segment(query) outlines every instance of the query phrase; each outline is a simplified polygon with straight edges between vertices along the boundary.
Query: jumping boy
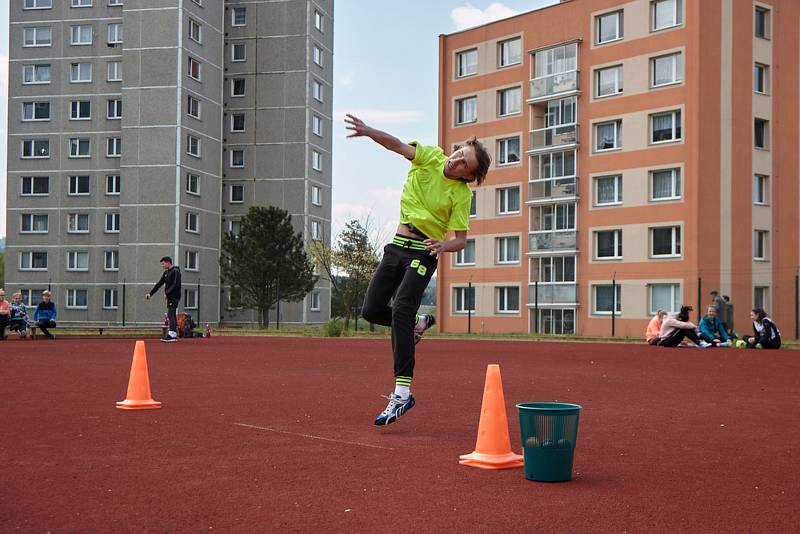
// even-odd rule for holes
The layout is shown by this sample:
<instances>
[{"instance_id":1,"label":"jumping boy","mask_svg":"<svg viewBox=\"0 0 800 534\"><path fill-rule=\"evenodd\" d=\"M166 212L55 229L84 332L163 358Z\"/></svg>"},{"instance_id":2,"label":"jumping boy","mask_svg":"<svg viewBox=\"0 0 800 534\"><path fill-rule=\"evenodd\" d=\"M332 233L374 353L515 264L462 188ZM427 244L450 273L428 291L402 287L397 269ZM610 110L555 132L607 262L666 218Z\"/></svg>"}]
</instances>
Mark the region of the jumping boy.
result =
<instances>
[{"instance_id":1,"label":"jumping boy","mask_svg":"<svg viewBox=\"0 0 800 534\"><path fill-rule=\"evenodd\" d=\"M447 157L440 147L423 146L414 141L406 143L389 134L370 127L357 117L348 114L345 120L350 137L366 136L385 148L401 155L412 163L400 200L400 219L395 238L384 249L384 256L369 285L362 310L363 317L370 322L391 327L395 382L394 392L389 394L388 406L376 418L374 424L380 426L393 423L416 404L410 390L415 362L415 343L436 321L432 315L416 316L422 296L436 268L440 254L465 249L472 195L469 183L483 184L492 159L482 144L473 137ZM455 231L455 238L446 240L448 230Z\"/></svg>"},{"instance_id":2,"label":"jumping boy","mask_svg":"<svg viewBox=\"0 0 800 534\"><path fill-rule=\"evenodd\" d=\"M181 295L181 275L180 270L177 266L173 266L171 257L166 256L161 258L160 263L164 271L160 279L150 291L145 294L145 298L149 300L152 295L156 293L161 286L165 285L165 295L167 306L167 310L169 325L169 329L165 337L160 341L169 342L177 342L177 310Z\"/></svg>"}]
</instances>

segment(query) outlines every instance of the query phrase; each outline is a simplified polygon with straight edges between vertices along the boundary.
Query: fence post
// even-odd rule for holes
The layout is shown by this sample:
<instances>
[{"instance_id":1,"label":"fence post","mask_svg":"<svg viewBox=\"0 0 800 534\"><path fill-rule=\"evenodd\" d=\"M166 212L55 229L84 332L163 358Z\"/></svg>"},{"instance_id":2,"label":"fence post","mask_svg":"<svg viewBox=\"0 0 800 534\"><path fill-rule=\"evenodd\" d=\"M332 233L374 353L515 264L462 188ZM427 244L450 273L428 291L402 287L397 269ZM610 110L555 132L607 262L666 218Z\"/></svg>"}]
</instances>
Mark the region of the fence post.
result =
<instances>
[{"instance_id":1,"label":"fence post","mask_svg":"<svg viewBox=\"0 0 800 534\"><path fill-rule=\"evenodd\" d=\"M611 333L611 337L615 337L615 321L617 300L616 295L616 285L615 274L612 280L612 310Z\"/></svg>"},{"instance_id":2,"label":"fence post","mask_svg":"<svg viewBox=\"0 0 800 534\"><path fill-rule=\"evenodd\" d=\"M535 334L539 334L539 323L540 319L539 314L538 288L539 285L538 278L535 282L534 301L534 312L535 328L534 330Z\"/></svg>"},{"instance_id":3,"label":"fence post","mask_svg":"<svg viewBox=\"0 0 800 534\"><path fill-rule=\"evenodd\" d=\"M466 302L468 313L468 334L471 334L471 324L472 306L470 302L470 296L472 293L472 284L470 280L468 283L468 289L466 297Z\"/></svg>"},{"instance_id":4,"label":"fence post","mask_svg":"<svg viewBox=\"0 0 800 534\"><path fill-rule=\"evenodd\" d=\"M697 296L697 316L698 324L702 317L702 281L701 277L698 277Z\"/></svg>"},{"instance_id":5,"label":"fence post","mask_svg":"<svg viewBox=\"0 0 800 534\"><path fill-rule=\"evenodd\" d=\"M123 279L122 288L122 326L124 327L126 323L126 279Z\"/></svg>"}]
</instances>

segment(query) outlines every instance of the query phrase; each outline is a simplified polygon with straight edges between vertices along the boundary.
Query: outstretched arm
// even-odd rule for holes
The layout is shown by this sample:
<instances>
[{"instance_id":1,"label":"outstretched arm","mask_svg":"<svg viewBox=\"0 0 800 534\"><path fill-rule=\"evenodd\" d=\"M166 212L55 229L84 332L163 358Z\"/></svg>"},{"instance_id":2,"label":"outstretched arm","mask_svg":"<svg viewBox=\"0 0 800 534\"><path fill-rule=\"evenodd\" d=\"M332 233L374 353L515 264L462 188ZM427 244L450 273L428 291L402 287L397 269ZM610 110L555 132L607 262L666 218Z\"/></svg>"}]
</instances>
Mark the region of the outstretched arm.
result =
<instances>
[{"instance_id":1,"label":"outstretched arm","mask_svg":"<svg viewBox=\"0 0 800 534\"><path fill-rule=\"evenodd\" d=\"M347 127L352 132L347 137L356 137L365 136L370 138L377 143L386 148L403 156L409 160L413 160L416 154L416 149L414 146L404 143L397 138L387 133L368 126L360 119L350 114L347 114L345 120Z\"/></svg>"},{"instance_id":2,"label":"outstretched arm","mask_svg":"<svg viewBox=\"0 0 800 534\"><path fill-rule=\"evenodd\" d=\"M441 241L433 239L428 239L424 240L430 255L434 256L438 258L443 252L457 252L465 248L466 244L467 231L455 231L455 238L450 240Z\"/></svg>"}]
</instances>

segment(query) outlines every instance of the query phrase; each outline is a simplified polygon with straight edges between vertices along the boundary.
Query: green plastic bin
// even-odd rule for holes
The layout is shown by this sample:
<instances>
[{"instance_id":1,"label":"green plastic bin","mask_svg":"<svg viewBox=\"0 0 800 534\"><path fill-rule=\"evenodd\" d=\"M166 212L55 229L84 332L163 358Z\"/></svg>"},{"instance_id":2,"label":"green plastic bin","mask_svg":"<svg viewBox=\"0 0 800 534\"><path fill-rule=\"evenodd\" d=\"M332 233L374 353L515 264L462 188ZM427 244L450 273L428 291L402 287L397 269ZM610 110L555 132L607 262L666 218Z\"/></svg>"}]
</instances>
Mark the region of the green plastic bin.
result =
<instances>
[{"instance_id":1,"label":"green plastic bin","mask_svg":"<svg viewBox=\"0 0 800 534\"><path fill-rule=\"evenodd\" d=\"M523 448L525 477L530 480L545 482L561 482L571 480L574 452L581 406L576 404L551 402L518 403L522 444Z\"/></svg>"}]
</instances>

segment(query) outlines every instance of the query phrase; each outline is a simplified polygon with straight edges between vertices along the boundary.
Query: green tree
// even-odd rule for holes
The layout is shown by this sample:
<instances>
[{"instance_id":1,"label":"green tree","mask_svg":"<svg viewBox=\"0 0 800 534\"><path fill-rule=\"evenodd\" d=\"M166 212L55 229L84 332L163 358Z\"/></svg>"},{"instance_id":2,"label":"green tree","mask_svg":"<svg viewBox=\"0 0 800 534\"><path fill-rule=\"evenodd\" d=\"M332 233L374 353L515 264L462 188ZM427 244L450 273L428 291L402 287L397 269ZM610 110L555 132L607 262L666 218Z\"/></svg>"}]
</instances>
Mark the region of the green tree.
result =
<instances>
[{"instance_id":1,"label":"green tree","mask_svg":"<svg viewBox=\"0 0 800 534\"><path fill-rule=\"evenodd\" d=\"M279 208L271 207L252 207L242 219L239 235L224 234L220 262L222 282L229 286L239 306L258 311L260 328L269 328L269 312L278 301L299 302L314 288L315 278L312 267L305 250L302 235L294 232L289 213Z\"/></svg>"}]
</instances>

